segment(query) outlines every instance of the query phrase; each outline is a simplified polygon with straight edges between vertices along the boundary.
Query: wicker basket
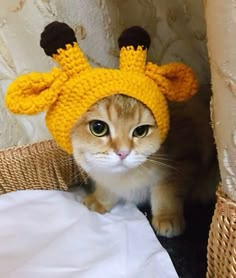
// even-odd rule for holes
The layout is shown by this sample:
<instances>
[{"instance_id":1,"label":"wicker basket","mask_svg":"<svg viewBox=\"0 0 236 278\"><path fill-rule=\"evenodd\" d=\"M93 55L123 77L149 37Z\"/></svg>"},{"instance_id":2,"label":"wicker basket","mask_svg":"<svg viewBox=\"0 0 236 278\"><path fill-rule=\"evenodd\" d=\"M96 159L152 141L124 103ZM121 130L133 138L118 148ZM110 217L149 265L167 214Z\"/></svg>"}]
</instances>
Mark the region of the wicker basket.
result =
<instances>
[{"instance_id":1,"label":"wicker basket","mask_svg":"<svg viewBox=\"0 0 236 278\"><path fill-rule=\"evenodd\" d=\"M233 201L223 193L223 192L220 186L217 192L217 201L211 226L209 235L208 246L208 251L207 258L208 262L207 277L210 278L231 278L236 277L236 202Z\"/></svg>"},{"instance_id":2,"label":"wicker basket","mask_svg":"<svg viewBox=\"0 0 236 278\"><path fill-rule=\"evenodd\" d=\"M67 190L69 186L79 183L85 179L84 173L76 165L72 157L67 154L57 146L53 140L48 140L33 144L19 147L15 147L4 150L0 150L0 194L23 189L50 189Z\"/></svg>"}]
</instances>

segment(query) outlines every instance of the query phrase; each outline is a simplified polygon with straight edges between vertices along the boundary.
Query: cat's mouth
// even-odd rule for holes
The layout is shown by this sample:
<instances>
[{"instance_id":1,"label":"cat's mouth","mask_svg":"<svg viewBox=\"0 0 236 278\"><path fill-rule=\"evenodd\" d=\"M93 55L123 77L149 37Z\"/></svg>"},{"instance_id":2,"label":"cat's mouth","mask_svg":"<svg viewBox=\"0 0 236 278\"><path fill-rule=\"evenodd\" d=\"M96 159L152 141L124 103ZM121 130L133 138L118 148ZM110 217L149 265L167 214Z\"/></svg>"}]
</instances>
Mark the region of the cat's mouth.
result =
<instances>
[{"instance_id":1,"label":"cat's mouth","mask_svg":"<svg viewBox=\"0 0 236 278\"><path fill-rule=\"evenodd\" d=\"M131 164L124 160L120 160L119 162L113 163L106 163L104 164L100 163L96 165L93 165L95 166L91 168L97 169L95 170L101 173L107 174L114 173L126 173L132 169L136 168L138 166L134 165L129 165Z\"/></svg>"},{"instance_id":2,"label":"cat's mouth","mask_svg":"<svg viewBox=\"0 0 236 278\"><path fill-rule=\"evenodd\" d=\"M101 164L95 166L94 168L98 171L105 174L112 173L124 173L129 171L132 167L131 167L124 162L125 161L121 161L117 163L114 163L116 164L110 163L105 165L101 165Z\"/></svg>"},{"instance_id":3,"label":"cat's mouth","mask_svg":"<svg viewBox=\"0 0 236 278\"><path fill-rule=\"evenodd\" d=\"M110 156L98 155L94 156L94 155L90 153L86 153L83 160L80 161L81 166L87 171L91 173L95 171L95 172L100 173L105 175L111 173L125 173L129 172L129 171L139 167L145 160L147 160L142 157L136 158L131 154L125 158L121 159L116 156L108 157Z\"/></svg>"},{"instance_id":4,"label":"cat's mouth","mask_svg":"<svg viewBox=\"0 0 236 278\"><path fill-rule=\"evenodd\" d=\"M123 160L117 161L117 162L113 164L114 163L108 163L110 164L105 167L100 168L102 172L103 171L107 173L125 173L129 172L129 171L139 167L140 165L140 163L131 163L127 160L125 159Z\"/></svg>"}]
</instances>

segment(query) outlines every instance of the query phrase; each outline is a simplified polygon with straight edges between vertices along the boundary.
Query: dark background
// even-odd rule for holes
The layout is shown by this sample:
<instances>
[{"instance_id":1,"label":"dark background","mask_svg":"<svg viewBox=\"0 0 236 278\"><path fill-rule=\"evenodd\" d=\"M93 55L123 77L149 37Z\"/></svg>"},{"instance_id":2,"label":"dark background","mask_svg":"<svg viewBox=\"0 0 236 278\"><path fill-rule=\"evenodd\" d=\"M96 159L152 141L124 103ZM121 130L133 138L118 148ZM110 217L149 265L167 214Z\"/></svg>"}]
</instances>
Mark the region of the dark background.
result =
<instances>
[{"instance_id":1,"label":"dark background","mask_svg":"<svg viewBox=\"0 0 236 278\"><path fill-rule=\"evenodd\" d=\"M185 209L186 227L184 234L178 237L172 238L167 238L158 236L159 241L169 254L171 259L180 278L205 278L207 269L207 244L209 231L212 218L214 210L214 203L209 204L205 204L195 203L196 204L186 205ZM150 222L151 218L150 208L148 205L144 205L138 208L147 216Z\"/></svg>"}]
</instances>

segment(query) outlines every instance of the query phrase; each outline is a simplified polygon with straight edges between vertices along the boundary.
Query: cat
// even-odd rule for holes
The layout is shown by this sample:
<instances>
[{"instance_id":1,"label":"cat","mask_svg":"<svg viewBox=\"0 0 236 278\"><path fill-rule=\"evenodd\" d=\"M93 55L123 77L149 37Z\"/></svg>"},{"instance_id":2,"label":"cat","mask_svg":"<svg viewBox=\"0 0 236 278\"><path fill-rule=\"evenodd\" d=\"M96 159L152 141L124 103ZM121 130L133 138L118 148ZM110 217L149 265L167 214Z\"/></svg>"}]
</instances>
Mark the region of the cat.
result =
<instances>
[{"instance_id":1,"label":"cat","mask_svg":"<svg viewBox=\"0 0 236 278\"><path fill-rule=\"evenodd\" d=\"M215 146L210 123L208 103L209 99L202 97L200 92L190 100L184 103L169 103L171 125L169 133L165 142L161 145L158 128L151 112L144 104L119 92L119 93L103 99L94 104L76 123L71 130L71 138L74 159L77 163L87 174L95 184L95 190L83 198L83 203L91 210L101 213L109 212L121 199L139 204L150 200L152 215L152 225L158 235L172 237L182 234L185 228L184 209L184 203L192 199L200 199L205 201L214 198L217 181L217 163Z\"/></svg>"}]
</instances>

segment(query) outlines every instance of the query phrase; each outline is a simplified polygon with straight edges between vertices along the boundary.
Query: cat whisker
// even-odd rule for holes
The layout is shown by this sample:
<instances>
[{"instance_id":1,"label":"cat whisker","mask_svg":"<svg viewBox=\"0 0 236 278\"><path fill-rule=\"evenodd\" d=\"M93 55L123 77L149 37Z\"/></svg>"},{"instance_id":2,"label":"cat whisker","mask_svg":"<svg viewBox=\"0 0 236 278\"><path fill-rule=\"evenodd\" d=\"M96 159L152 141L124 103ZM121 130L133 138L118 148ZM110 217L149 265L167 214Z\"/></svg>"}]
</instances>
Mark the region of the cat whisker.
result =
<instances>
[{"instance_id":1,"label":"cat whisker","mask_svg":"<svg viewBox=\"0 0 236 278\"><path fill-rule=\"evenodd\" d=\"M63 159L60 160L65 161L70 161L74 160L74 157L72 156L67 156ZM54 160L53 158L52 160ZM58 162L58 161L57 160L57 162Z\"/></svg>"},{"instance_id":2,"label":"cat whisker","mask_svg":"<svg viewBox=\"0 0 236 278\"><path fill-rule=\"evenodd\" d=\"M67 186L69 187L74 185L76 184L80 185L82 184L86 184L89 177L89 175L85 172L81 170L77 170L79 171L76 173L75 172L72 178L71 176L71 179L67 182Z\"/></svg>"},{"instance_id":3,"label":"cat whisker","mask_svg":"<svg viewBox=\"0 0 236 278\"><path fill-rule=\"evenodd\" d=\"M144 163L143 163L139 165L138 165L136 169L142 173L143 174L147 173L146 172L146 166L148 165L144 165Z\"/></svg>"},{"instance_id":4,"label":"cat whisker","mask_svg":"<svg viewBox=\"0 0 236 278\"><path fill-rule=\"evenodd\" d=\"M174 159L173 159L168 155L153 154L152 154L148 157L151 158L155 158L153 159L157 158L158 159L159 158L164 160L165 158L165 160L174 161Z\"/></svg>"},{"instance_id":5,"label":"cat whisker","mask_svg":"<svg viewBox=\"0 0 236 278\"><path fill-rule=\"evenodd\" d=\"M169 168L176 170L177 170L177 168L173 166L159 160L156 160L150 159L149 158L145 161L148 163L150 163L150 165L155 164L163 166Z\"/></svg>"},{"instance_id":6,"label":"cat whisker","mask_svg":"<svg viewBox=\"0 0 236 278\"><path fill-rule=\"evenodd\" d=\"M162 162L169 161L173 163L176 162L174 160L164 159L166 158L154 157L149 157L145 160L151 161L155 161L153 162L158 161L156 162L161 161Z\"/></svg>"},{"instance_id":7,"label":"cat whisker","mask_svg":"<svg viewBox=\"0 0 236 278\"><path fill-rule=\"evenodd\" d=\"M171 155L167 154L157 152L150 155L157 156L168 157Z\"/></svg>"},{"instance_id":8,"label":"cat whisker","mask_svg":"<svg viewBox=\"0 0 236 278\"><path fill-rule=\"evenodd\" d=\"M74 166L70 166L69 168L73 167L73 176L68 180L70 181L66 181L66 184L67 186L72 185L72 181L74 183L79 181L80 183L82 182L84 183L88 177L88 174L79 167L76 163L73 156L68 156L64 158L66 159L56 160L52 158L51 160L50 158L50 165L54 165L52 166L53 168L62 167L60 166L66 167L67 162L69 165L70 163ZM48 166L46 167L42 167L43 170L47 170L48 172Z\"/></svg>"},{"instance_id":9,"label":"cat whisker","mask_svg":"<svg viewBox=\"0 0 236 278\"><path fill-rule=\"evenodd\" d=\"M158 157L159 156L155 157L150 156L148 159L156 160L160 161L158 160L162 161L175 162L175 160L166 158Z\"/></svg>"}]
</instances>

